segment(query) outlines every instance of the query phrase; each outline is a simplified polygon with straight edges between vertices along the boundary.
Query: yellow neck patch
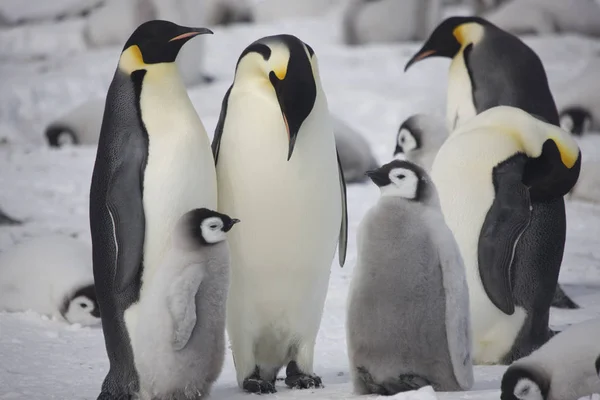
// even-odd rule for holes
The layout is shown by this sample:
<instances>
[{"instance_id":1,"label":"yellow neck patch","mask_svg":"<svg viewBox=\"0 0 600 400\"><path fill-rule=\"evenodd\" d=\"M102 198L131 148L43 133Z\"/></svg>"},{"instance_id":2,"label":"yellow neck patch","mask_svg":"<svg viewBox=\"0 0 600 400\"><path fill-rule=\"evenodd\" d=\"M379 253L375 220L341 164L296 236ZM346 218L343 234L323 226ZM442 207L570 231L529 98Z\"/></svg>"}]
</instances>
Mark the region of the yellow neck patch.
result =
<instances>
[{"instance_id":1,"label":"yellow neck patch","mask_svg":"<svg viewBox=\"0 0 600 400\"><path fill-rule=\"evenodd\" d=\"M136 45L132 45L122 52L119 63L119 68L126 73L130 74L136 70L143 69L146 67L140 48Z\"/></svg>"},{"instance_id":2,"label":"yellow neck patch","mask_svg":"<svg viewBox=\"0 0 600 400\"><path fill-rule=\"evenodd\" d=\"M453 34L457 40L463 48L467 45L472 43L477 44L482 38L484 34L484 30L482 26L476 23L471 22L460 25L454 29Z\"/></svg>"},{"instance_id":3,"label":"yellow neck patch","mask_svg":"<svg viewBox=\"0 0 600 400\"><path fill-rule=\"evenodd\" d=\"M571 146L559 137L555 135L551 135L550 139L554 141L559 151L562 163L568 168L572 168L575 164L577 160L579 155L579 151L578 147Z\"/></svg>"}]
</instances>

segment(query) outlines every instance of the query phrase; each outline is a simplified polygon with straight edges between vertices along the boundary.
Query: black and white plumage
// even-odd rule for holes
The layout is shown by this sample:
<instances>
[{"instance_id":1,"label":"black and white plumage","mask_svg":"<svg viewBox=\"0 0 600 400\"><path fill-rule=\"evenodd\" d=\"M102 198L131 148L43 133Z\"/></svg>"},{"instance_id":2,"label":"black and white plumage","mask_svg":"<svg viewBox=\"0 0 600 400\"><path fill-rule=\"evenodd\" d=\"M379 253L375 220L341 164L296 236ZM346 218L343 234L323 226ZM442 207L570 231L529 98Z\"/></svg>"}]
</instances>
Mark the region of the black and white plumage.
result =
<instances>
[{"instance_id":1,"label":"black and white plumage","mask_svg":"<svg viewBox=\"0 0 600 400\"><path fill-rule=\"evenodd\" d=\"M435 159L431 174L438 191L445 220L455 236L464 260L469 289L474 342L474 362L478 364L508 363L527 355L547 341L553 335L548 326L551 301L556 288L560 263L554 264L555 253L539 253L540 243L545 244L553 231L538 225L535 219L539 207L565 195L577 181L581 164L581 152L570 134L556 126L542 121L517 108L504 106L498 106L482 112L453 131L440 149ZM562 222L555 220L547 222L553 228L567 229ZM528 231L532 235L528 238L524 237Z\"/></svg>"},{"instance_id":2,"label":"black and white plumage","mask_svg":"<svg viewBox=\"0 0 600 400\"><path fill-rule=\"evenodd\" d=\"M438 56L452 59L449 72L446 119L447 126L450 131L487 109L497 106L509 106L519 108L554 125L559 125L558 110L549 86L545 69L538 55L520 39L480 17L450 17L442 22L433 32L422 47L406 64L405 70L417 62L426 58ZM566 223L564 199L560 197L548 202L540 202L535 209L532 223L522 238L522 242L528 244L531 257L546 260L550 271L560 270L566 236ZM562 308L577 308L575 304L558 285L552 304ZM546 239L543 243L536 240L537 231L546 232Z\"/></svg>"},{"instance_id":3,"label":"black and white plumage","mask_svg":"<svg viewBox=\"0 0 600 400\"><path fill-rule=\"evenodd\" d=\"M110 369L103 383L99 400L109 400L138 395L139 377L135 370L131 331L135 331L136 313L126 312L132 305L140 300L140 293L150 283L167 250L174 226L180 216L192 209L204 207L215 209L217 200L215 169L208 136L187 94L183 80L175 63L178 52L187 41L197 35L210 33L209 29L183 27L167 21L155 20L140 25L133 33L123 48L116 71L108 91L90 190L90 225L93 249L93 269Z\"/></svg>"},{"instance_id":4,"label":"black and white plumage","mask_svg":"<svg viewBox=\"0 0 600 400\"><path fill-rule=\"evenodd\" d=\"M336 147L344 177L346 183L356 183L365 181L367 177L365 173L369 170L378 168L378 163L367 140L357 131L353 129L338 117L332 116Z\"/></svg>"},{"instance_id":5,"label":"black and white plumage","mask_svg":"<svg viewBox=\"0 0 600 400\"><path fill-rule=\"evenodd\" d=\"M395 158L402 159L406 159L419 165L429 171L436 155L440 147L448 136L448 131L442 119L438 119L436 116L424 114L415 114L405 120L399 127L396 137L396 146L393 154Z\"/></svg>"},{"instance_id":6,"label":"black and white plumage","mask_svg":"<svg viewBox=\"0 0 600 400\"><path fill-rule=\"evenodd\" d=\"M347 232L346 187L340 165L327 100L320 81L317 57L311 47L293 35L278 35L262 38L249 45L241 54L236 67L234 82L225 95L212 146L216 163L220 211L239 218L244 222L228 236L232 260L232 280L227 312L227 328L232 347L239 387L249 392L274 392L276 374L287 364L285 384L294 388L321 387L323 382L313 371L313 356L316 337L319 329L335 250L339 242L339 265L345 263Z\"/></svg>"},{"instance_id":7,"label":"black and white plumage","mask_svg":"<svg viewBox=\"0 0 600 400\"><path fill-rule=\"evenodd\" d=\"M358 231L358 256L349 291L347 322L347 343L354 389L359 394L389 395L430 385L437 391L456 391L467 390L473 385L473 372L471 360L471 332L469 312L469 297L463 262L455 239L444 221L435 187L426 172L420 167L408 161L395 160L369 173L369 177L381 189L381 197L363 218Z\"/></svg>"},{"instance_id":8,"label":"black and white plumage","mask_svg":"<svg viewBox=\"0 0 600 400\"><path fill-rule=\"evenodd\" d=\"M101 126L105 103L105 98L97 98L86 101L50 123L47 127L45 133L46 139L50 147L60 147L72 145L97 145Z\"/></svg>"},{"instance_id":9,"label":"black and white plumage","mask_svg":"<svg viewBox=\"0 0 600 400\"><path fill-rule=\"evenodd\" d=\"M439 22L442 18L442 7L441 0L350 0L344 12L342 29L344 42L349 45L362 45L376 43L390 43L415 40L423 40Z\"/></svg>"},{"instance_id":10,"label":"black and white plumage","mask_svg":"<svg viewBox=\"0 0 600 400\"><path fill-rule=\"evenodd\" d=\"M600 320L594 319L572 325L556 335L543 346L528 356L515 361L507 370L502 378L501 389L501 400L576 400L594 394L600 394L600 379L598 372L600 365L600 359L597 355L600 351Z\"/></svg>"},{"instance_id":11,"label":"black and white plumage","mask_svg":"<svg viewBox=\"0 0 600 400\"><path fill-rule=\"evenodd\" d=\"M225 309L230 277L229 262L229 251L225 235L239 220L205 208L190 211L181 217L175 228L171 245L161 265L157 267L154 278L145 288L141 295L139 305L133 306L128 312L135 312L136 324L133 342L136 368L140 377L140 392L142 400L167 399L195 400L209 395L212 385L221 372L225 355Z\"/></svg>"},{"instance_id":12,"label":"black and white plumage","mask_svg":"<svg viewBox=\"0 0 600 400\"><path fill-rule=\"evenodd\" d=\"M0 310L17 312L31 310L41 314L65 320L70 323L78 323L82 325L95 325L100 323L100 315L94 287L91 259L91 248L83 242L68 236L52 235L33 238L17 244L0 254Z\"/></svg>"}]
</instances>

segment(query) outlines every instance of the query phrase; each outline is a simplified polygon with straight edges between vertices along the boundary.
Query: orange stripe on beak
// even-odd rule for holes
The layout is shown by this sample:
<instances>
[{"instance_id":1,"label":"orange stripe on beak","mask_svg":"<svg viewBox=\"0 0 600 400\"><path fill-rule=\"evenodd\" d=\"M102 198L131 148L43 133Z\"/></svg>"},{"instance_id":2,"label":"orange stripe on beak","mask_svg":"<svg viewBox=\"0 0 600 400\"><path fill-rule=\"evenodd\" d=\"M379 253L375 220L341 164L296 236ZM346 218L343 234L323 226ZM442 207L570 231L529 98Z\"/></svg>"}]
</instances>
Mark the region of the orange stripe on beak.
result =
<instances>
[{"instance_id":1,"label":"orange stripe on beak","mask_svg":"<svg viewBox=\"0 0 600 400\"><path fill-rule=\"evenodd\" d=\"M202 32L189 32L182 34L175 37L169 40L169 42L170 42L187 38L195 36L201 33Z\"/></svg>"}]
</instances>

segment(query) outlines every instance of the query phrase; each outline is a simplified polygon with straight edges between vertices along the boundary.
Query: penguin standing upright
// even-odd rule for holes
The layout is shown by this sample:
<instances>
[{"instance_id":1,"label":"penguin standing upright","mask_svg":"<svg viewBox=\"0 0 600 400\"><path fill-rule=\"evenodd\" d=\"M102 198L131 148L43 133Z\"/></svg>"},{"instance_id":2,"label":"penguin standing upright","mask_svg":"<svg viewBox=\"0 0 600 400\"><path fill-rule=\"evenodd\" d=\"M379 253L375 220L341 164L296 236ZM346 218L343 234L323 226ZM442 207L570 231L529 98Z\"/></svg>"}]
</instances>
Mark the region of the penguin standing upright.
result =
<instances>
[{"instance_id":1,"label":"penguin standing upright","mask_svg":"<svg viewBox=\"0 0 600 400\"><path fill-rule=\"evenodd\" d=\"M548 326L550 305L558 276L558 264L550 264L547 258L537 252L541 244L551 239L534 225L537 205L562 197L572 188L578 179L581 163L581 152L571 135L560 128L542 121L517 108L499 105L483 112L453 131L441 147L432 165L432 178L437 188L444 217L455 237L464 260L469 290L475 364L509 363L530 353L545 343L553 335ZM523 240L528 232L530 236L528 243Z\"/></svg>"},{"instance_id":2,"label":"penguin standing upright","mask_svg":"<svg viewBox=\"0 0 600 400\"><path fill-rule=\"evenodd\" d=\"M227 324L239 385L247 392L275 392L275 379L280 368L287 364L286 385L296 388L319 387L322 379L313 373L313 353L328 287L331 264L339 237L339 265L345 262L347 226L345 183L337 154L331 119L319 76L317 59L311 47L293 35L277 35L263 38L249 45L242 53L237 63L234 81L225 96L212 145L216 163L219 197L219 211L240 218L243 222L230 236L232 279L227 311Z\"/></svg>"},{"instance_id":3,"label":"penguin standing upright","mask_svg":"<svg viewBox=\"0 0 600 400\"><path fill-rule=\"evenodd\" d=\"M440 147L448 136L448 131L444 123L443 119L432 115L422 114L415 114L405 120L399 127L396 137L396 146L394 152L394 158L401 159L406 159L415 163L430 171L434 159Z\"/></svg>"},{"instance_id":4,"label":"penguin standing upright","mask_svg":"<svg viewBox=\"0 0 600 400\"><path fill-rule=\"evenodd\" d=\"M99 399L120 399L135 395L139 388L139 379L135 369L132 343L136 314L126 312L140 297L140 293L151 280L167 249L173 228L180 216L192 209L201 207L216 208L216 176L208 136L187 94L182 79L174 62L181 47L190 39L198 34L211 33L208 29L183 27L167 21L155 20L140 25L133 33L125 45L108 92L90 191L90 223L93 251L94 275L110 369L103 383Z\"/></svg>"},{"instance_id":5,"label":"penguin standing upright","mask_svg":"<svg viewBox=\"0 0 600 400\"><path fill-rule=\"evenodd\" d=\"M452 58L449 75L446 118L449 131L478 114L492 107L503 105L517 107L554 125L559 125L558 111L549 86L544 66L535 52L517 37L478 17L450 17L442 22L433 32L423 46L406 64L405 70L415 63L426 58L437 56ZM530 226L521 239L522 251L530 252L532 259L544 260L550 271L559 271L562 260L566 235L566 220L564 199L559 197L553 200L534 203L534 214ZM579 307L557 285L552 305L562 308L575 308ZM537 235L542 231L545 237L544 241L537 240Z\"/></svg>"}]
</instances>

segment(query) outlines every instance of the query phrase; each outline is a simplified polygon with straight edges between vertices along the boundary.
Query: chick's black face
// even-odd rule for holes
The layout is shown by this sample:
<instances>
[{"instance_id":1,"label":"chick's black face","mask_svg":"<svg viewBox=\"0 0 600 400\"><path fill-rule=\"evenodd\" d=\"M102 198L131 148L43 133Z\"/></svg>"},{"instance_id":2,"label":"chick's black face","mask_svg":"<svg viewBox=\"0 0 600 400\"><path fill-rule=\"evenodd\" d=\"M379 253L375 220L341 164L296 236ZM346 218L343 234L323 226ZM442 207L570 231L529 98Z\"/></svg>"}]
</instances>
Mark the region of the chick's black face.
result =
<instances>
[{"instance_id":1,"label":"chick's black face","mask_svg":"<svg viewBox=\"0 0 600 400\"><path fill-rule=\"evenodd\" d=\"M186 214L187 229L191 237L197 242L202 245L208 245L216 243L224 238L224 233L228 232L235 224L240 222L240 220L207 208L199 208L191 211Z\"/></svg>"},{"instance_id":2,"label":"chick's black face","mask_svg":"<svg viewBox=\"0 0 600 400\"><path fill-rule=\"evenodd\" d=\"M145 64L150 64L174 62L183 45L192 38L200 34L213 34L208 28L194 28L181 26L168 21L160 20L154 20L143 23L135 30L126 43L123 50L135 45L139 47Z\"/></svg>"},{"instance_id":3,"label":"chick's black face","mask_svg":"<svg viewBox=\"0 0 600 400\"><path fill-rule=\"evenodd\" d=\"M437 26L421 49L409 60L405 67L405 72L413 64L424 59L437 56L442 57L452 58L460 51L461 44L455 35L455 30L461 25L472 22L484 25L483 19L476 17L449 17Z\"/></svg>"}]
</instances>

